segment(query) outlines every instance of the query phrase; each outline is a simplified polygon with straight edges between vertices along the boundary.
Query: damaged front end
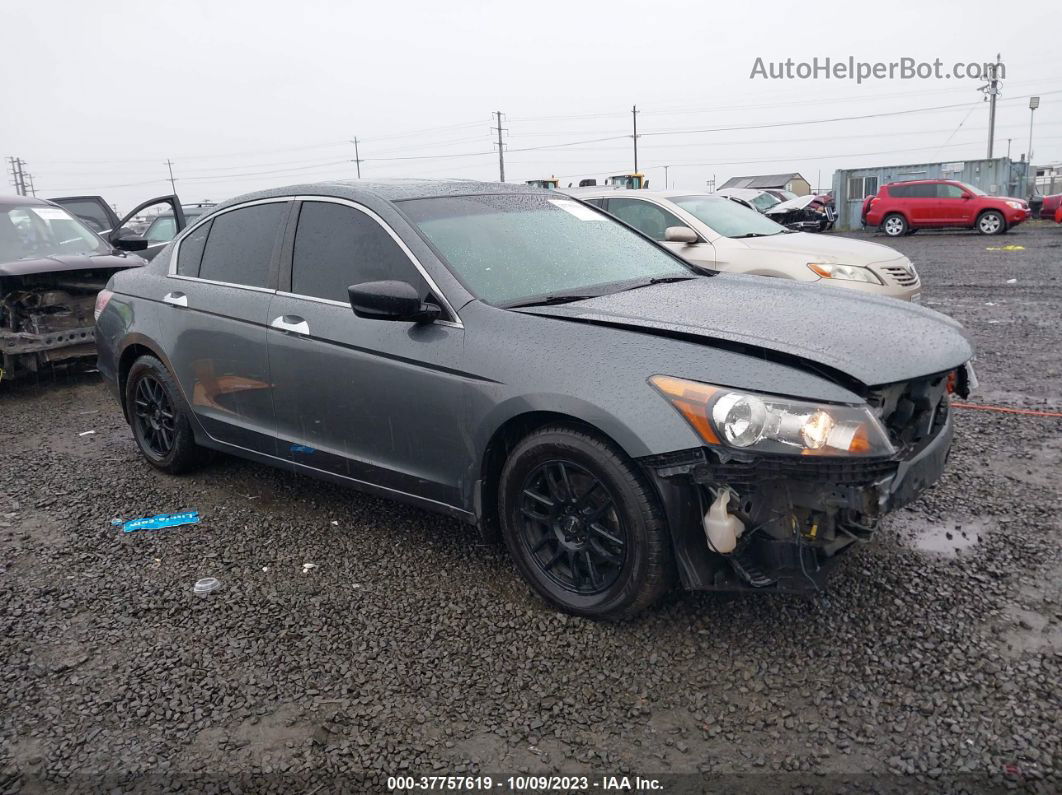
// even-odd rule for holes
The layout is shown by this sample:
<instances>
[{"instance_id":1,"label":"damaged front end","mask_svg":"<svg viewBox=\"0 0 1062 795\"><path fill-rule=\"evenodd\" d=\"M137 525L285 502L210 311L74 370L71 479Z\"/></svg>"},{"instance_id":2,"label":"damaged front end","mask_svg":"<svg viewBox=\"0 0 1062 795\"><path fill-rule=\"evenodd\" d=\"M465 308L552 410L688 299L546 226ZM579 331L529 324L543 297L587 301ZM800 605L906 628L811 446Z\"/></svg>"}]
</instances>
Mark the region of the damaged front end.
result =
<instances>
[{"instance_id":1,"label":"damaged front end","mask_svg":"<svg viewBox=\"0 0 1062 795\"><path fill-rule=\"evenodd\" d=\"M48 365L95 355L94 332L94 308L96 296L113 273L115 269L101 269L19 275L0 278L0 364L6 379L37 372Z\"/></svg>"},{"instance_id":2,"label":"damaged front end","mask_svg":"<svg viewBox=\"0 0 1062 795\"><path fill-rule=\"evenodd\" d=\"M644 458L639 461L655 481L667 512L681 578L686 588L700 590L770 589L801 592L820 588L833 561L856 544L870 540L882 516L910 502L940 477L953 440L948 392L967 393L973 370L966 368L872 389L863 407L816 406L798 401L764 399L733 408L747 393L736 399L733 391L668 378L655 384L708 443L702 447ZM771 420L772 402L786 410L773 409L779 418Z\"/></svg>"}]
</instances>

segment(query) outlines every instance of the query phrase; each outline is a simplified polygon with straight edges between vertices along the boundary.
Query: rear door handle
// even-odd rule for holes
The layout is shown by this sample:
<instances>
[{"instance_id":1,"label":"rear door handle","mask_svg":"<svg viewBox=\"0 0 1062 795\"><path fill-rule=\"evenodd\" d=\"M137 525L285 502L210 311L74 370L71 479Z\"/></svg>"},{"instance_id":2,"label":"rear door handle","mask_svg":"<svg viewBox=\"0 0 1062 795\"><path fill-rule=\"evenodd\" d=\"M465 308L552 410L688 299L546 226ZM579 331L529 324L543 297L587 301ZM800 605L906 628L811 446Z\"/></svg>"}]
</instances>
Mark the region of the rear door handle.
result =
<instances>
[{"instance_id":1,"label":"rear door handle","mask_svg":"<svg viewBox=\"0 0 1062 795\"><path fill-rule=\"evenodd\" d=\"M283 331L303 335L309 335L310 331L308 322L300 316L292 315L284 315L271 320L270 327Z\"/></svg>"},{"instance_id":2,"label":"rear door handle","mask_svg":"<svg viewBox=\"0 0 1062 795\"><path fill-rule=\"evenodd\" d=\"M187 296L181 292L170 292L163 297L163 301L171 305L179 307L187 307L188 305Z\"/></svg>"}]
</instances>

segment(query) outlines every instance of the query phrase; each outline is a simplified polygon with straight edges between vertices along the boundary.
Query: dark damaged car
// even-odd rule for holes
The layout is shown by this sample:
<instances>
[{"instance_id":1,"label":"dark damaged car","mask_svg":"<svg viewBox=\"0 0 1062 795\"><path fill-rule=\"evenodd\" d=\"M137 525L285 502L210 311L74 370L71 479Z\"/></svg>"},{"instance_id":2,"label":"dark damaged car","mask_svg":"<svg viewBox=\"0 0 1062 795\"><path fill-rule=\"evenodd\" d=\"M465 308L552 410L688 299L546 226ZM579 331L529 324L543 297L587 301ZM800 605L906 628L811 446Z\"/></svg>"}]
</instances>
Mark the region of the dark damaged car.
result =
<instances>
[{"instance_id":1,"label":"dark damaged car","mask_svg":"<svg viewBox=\"0 0 1062 795\"><path fill-rule=\"evenodd\" d=\"M110 381L146 460L167 473L185 472L216 449L407 502L478 525L487 534L501 533L521 572L538 593L566 611L615 619L639 612L671 588L793 590L817 588L840 553L872 538L881 516L913 500L940 477L953 439L948 393L969 388L971 347L957 323L930 310L891 300L754 277L699 274L667 250L591 206L539 189L486 183L315 183L249 195L222 205L190 228L146 268L116 274L102 298L97 330L101 372Z\"/></svg>"},{"instance_id":2,"label":"dark damaged car","mask_svg":"<svg viewBox=\"0 0 1062 795\"><path fill-rule=\"evenodd\" d=\"M145 264L142 259L114 249L65 209L47 201L22 196L0 197L0 378L13 378L39 371L43 366L94 355L94 306L97 294L115 272Z\"/></svg>"}]
</instances>

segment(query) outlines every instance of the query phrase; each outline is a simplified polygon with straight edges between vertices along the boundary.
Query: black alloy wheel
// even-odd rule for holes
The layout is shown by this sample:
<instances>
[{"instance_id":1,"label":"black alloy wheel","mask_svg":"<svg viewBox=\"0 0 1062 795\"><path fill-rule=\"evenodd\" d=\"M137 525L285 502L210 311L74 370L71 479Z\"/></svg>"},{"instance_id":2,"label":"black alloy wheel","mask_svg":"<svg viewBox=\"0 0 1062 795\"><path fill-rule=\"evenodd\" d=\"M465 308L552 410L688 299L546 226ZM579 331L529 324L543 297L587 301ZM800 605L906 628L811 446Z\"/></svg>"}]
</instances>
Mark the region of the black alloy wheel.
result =
<instances>
[{"instance_id":1,"label":"black alloy wheel","mask_svg":"<svg viewBox=\"0 0 1062 795\"><path fill-rule=\"evenodd\" d=\"M520 527L521 540L528 550L530 558L546 576L563 588L585 595L599 594L608 590L618 579L626 558L627 532L617 512L615 500L601 480L572 460L557 459L539 465L524 478L520 511L523 520Z\"/></svg>"},{"instance_id":2,"label":"black alloy wheel","mask_svg":"<svg viewBox=\"0 0 1062 795\"><path fill-rule=\"evenodd\" d=\"M145 447L161 459L168 456L173 449L176 438L176 418L173 404L161 383L151 375L144 375L137 383L135 392L134 411L135 432Z\"/></svg>"}]
</instances>

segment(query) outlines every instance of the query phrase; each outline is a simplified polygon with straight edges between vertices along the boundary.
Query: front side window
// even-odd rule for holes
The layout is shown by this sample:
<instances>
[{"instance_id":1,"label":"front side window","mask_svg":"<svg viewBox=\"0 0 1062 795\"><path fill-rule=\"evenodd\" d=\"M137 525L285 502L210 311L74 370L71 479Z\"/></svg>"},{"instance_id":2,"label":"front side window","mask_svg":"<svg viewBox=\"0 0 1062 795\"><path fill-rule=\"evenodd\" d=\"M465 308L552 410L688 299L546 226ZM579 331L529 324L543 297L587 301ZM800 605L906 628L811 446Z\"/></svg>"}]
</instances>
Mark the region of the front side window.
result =
<instances>
[{"instance_id":1,"label":"front side window","mask_svg":"<svg viewBox=\"0 0 1062 795\"><path fill-rule=\"evenodd\" d=\"M764 192L752 198L751 203L758 211L763 212L777 204L781 203L778 198L768 193Z\"/></svg>"},{"instance_id":2,"label":"front side window","mask_svg":"<svg viewBox=\"0 0 1062 795\"><path fill-rule=\"evenodd\" d=\"M419 272L405 253L385 229L369 215L346 205L327 202L306 201L301 208L294 244L292 264L292 293L344 302L348 301L347 287L360 283L387 280L406 281L426 294L427 287Z\"/></svg>"},{"instance_id":3,"label":"front side window","mask_svg":"<svg viewBox=\"0 0 1062 795\"><path fill-rule=\"evenodd\" d=\"M68 256L106 254L111 250L100 238L64 209L49 205L0 206L0 262L56 256Z\"/></svg>"},{"instance_id":4,"label":"front side window","mask_svg":"<svg viewBox=\"0 0 1062 795\"><path fill-rule=\"evenodd\" d=\"M283 202L268 202L222 213L214 218L207 239L200 268L200 278L240 285L269 287L270 269L274 248L282 227L287 204Z\"/></svg>"},{"instance_id":5,"label":"front side window","mask_svg":"<svg viewBox=\"0 0 1062 795\"><path fill-rule=\"evenodd\" d=\"M731 200L702 195L687 196L672 198L672 202L701 221L718 234L730 238L743 238L768 236L787 232L785 228L763 215Z\"/></svg>"},{"instance_id":6,"label":"front side window","mask_svg":"<svg viewBox=\"0 0 1062 795\"><path fill-rule=\"evenodd\" d=\"M152 244L168 242L176 235L176 220L174 216L171 215L167 216L158 216L151 222L144 235L148 242Z\"/></svg>"},{"instance_id":7,"label":"front side window","mask_svg":"<svg viewBox=\"0 0 1062 795\"><path fill-rule=\"evenodd\" d=\"M608 212L655 240L664 242L666 229L670 226L688 226L673 214L654 204L639 199L615 199L609 198L607 206Z\"/></svg>"},{"instance_id":8,"label":"front side window","mask_svg":"<svg viewBox=\"0 0 1062 795\"><path fill-rule=\"evenodd\" d=\"M970 185L966 183L959 183L962 187L964 189L970 192L976 196L985 196L989 195L984 191L977 187Z\"/></svg>"},{"instance_id":9,"label":"front side window","mask_svg":"<svg viewBox=\"0 0 1062 795\"><path fill-rule=\"evenodd\" d=\"M500 194L406 200L397 204L441 254L449 267L474 295L490 303L504 305L564 294L604 294L632 281L665 278L692 278L692 271L668 251L634 233L601 212L574 201L536 194Z\"/></svg>"},{"instance_id":10,"label":"front side window","mask_svg":"<svg viewBox=\"0 0 1062 795\"><path fill-rule=\"evenodd\" d=\"M937 184L937 198L954 199L961 199L963 195L963 189L957 185L947 184Z\"/></svg>"}]
</instances>

